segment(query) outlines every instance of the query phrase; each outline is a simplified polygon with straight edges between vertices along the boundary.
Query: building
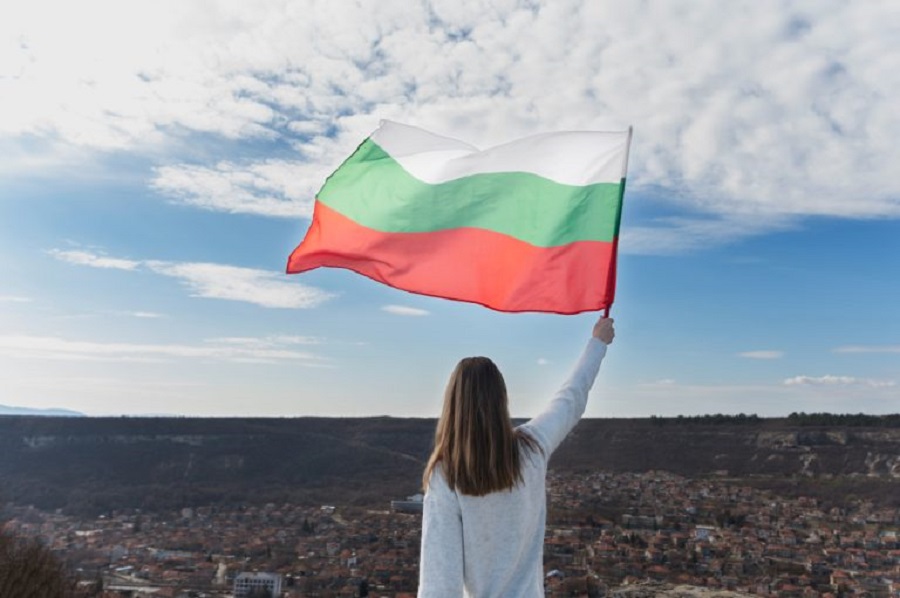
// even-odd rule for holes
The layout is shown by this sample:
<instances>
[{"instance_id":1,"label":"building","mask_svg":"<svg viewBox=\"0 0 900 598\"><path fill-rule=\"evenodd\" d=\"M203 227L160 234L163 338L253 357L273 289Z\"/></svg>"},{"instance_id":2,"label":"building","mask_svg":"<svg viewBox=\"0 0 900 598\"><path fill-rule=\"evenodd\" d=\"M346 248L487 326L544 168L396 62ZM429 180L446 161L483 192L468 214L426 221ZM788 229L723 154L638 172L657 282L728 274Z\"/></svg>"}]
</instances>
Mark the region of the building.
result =
<instances>
[{"instance_id":1,"label":"building","mask_svg":"<svg viewBox=\"0 0 900 598\"><path fill-rule=\"evenodd\" d=\"M415 494L417 495L410 496L405 500L395 500L391 501L391 507L393 511L409 513L422 513L424 504L423 501L425 497L421 494Z\"/></svg>"},{"instance_id":2,"label":"building","mask_svg":"<svg viewBox=\"0 0 900 598\"><path fill-rule=\"evenodd\" d=\"M235 578L233 591L235 598L241 598L251 596L260 589L268 590L272 598L277 598L281 596L282 590L282 576L274 573L260 572L242 572Z\"/></svg>"}]
</instances>

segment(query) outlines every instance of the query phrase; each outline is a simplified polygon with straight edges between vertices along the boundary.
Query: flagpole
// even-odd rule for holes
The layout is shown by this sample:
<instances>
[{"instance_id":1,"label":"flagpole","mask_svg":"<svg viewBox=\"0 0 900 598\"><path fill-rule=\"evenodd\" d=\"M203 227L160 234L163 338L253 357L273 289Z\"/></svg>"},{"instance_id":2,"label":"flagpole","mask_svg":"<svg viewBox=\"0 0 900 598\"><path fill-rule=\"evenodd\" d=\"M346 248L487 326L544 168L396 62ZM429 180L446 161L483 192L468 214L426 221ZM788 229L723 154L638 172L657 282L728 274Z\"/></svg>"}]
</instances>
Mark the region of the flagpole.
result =
<instances>
[{"instance_id":1,"label":"flagpole","mask_svg":"<svg viewBox=\"0 0 900 598\"><path fill-rule=\"evenodd\" d=\"M618 214L619 221L617 224L617 232L614 243L615 243L615 259L617 263L618 251L618 232L619 224L621 221L621 214L624 204L624 196L625 184L627 173L628 160L630 152L630 148L633 132L633 126L628 126L628 132L626 141L625 154L623 162L621 177L622 183L619 216ZM610 313L611 304L604 307L604 318L608 318Z\"/></svg>"}]
</instances>

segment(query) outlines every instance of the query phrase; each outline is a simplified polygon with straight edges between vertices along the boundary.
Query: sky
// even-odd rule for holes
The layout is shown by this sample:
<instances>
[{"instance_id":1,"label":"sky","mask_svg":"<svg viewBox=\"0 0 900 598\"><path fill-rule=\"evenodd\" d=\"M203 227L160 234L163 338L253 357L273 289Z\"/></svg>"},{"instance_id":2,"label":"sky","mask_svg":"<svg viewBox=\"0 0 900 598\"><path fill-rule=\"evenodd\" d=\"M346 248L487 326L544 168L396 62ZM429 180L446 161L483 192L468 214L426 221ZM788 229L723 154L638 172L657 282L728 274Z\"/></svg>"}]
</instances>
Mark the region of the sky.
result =
<instances>
[{"instance_id":1,"label":"sky","mask_svg":"<svg viewBox=\"0 0 900 598\"><path fill-rule=\"evenodd\" d=\"M775 417L795 412L890 413L900 412L900 109L900 15L892 2L693 0L421 1L35 1L0 4L0 404L39 408L60 407L97 415L436 417L448 375L461 357L487 354L506 375L513 416L534 416L562 384L598 315L502 314L483 307L409 294L339 269L285 276L286 257L306 233L316 190L383 118L414 125L482 147L553 130L634 130L621 228L615 319L617 332L586 411L592 418L744 413Z\"/></svg>"}]
</instances>

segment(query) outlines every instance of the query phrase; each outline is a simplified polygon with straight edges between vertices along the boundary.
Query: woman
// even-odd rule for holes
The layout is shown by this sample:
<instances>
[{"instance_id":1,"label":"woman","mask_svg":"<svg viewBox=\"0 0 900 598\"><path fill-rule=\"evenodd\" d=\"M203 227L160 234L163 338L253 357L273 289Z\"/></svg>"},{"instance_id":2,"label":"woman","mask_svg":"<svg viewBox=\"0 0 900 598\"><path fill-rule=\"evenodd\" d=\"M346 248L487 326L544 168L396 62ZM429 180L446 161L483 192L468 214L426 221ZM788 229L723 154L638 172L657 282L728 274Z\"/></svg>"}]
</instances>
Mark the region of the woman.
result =
<instances>
[{"instance_id":1,"label":"woman","mask_svg":"<svg viewBox=\"0 0 900 598\"><path fill-rule=\"evenodd\" d=\"M510 420L504 379L495 365L485 357L464 358L452 373L446 390L442 414L436 429L435 446L424 473L425 494L418 598L472 596L476 598L543 597L543 547L546 513L545 481L548 458L582 416L589 392L607 348L615 336L612 318L601 318L593 327L592 336L571 376L541 414L515 429Z\"/></svg>"}]
</instances>

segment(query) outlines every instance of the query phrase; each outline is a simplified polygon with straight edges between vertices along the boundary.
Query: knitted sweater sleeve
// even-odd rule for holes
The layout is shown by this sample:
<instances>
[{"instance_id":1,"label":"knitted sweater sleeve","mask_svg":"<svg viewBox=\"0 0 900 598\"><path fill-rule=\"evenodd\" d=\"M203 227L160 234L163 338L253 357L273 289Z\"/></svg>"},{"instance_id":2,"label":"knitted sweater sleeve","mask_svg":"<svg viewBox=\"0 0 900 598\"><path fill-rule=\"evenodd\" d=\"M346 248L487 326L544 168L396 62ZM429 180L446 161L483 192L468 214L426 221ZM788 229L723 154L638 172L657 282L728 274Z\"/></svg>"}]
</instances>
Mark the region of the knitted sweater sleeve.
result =
<instances>
[{"instance_id":1,"label":"knitted sweater sleeve","mask_svg":"<svg viewBox=\"0 0 900 598\"><path fill-rule=\"evenodd\" d=\"M547 457L555 450L581 418L585 409L589 392L598 373L600 365L606 353L607 345L596 338L591 338L578 361L572 373L543 411L523 426L539 442Z\"/></svg>"},{"instance_id":2,"label":"knitted sweater sleeve","mask_svg":"<svg viewBox=\"0 0 900 598\"><path fill-rule=\"evenodd\" d=\"M424 498L418 598L443 598L463 596L464 580L463 555L463 535L461 511L457 495L447 484L440 467L436 467L432 473Z\"/></svg>"}]
</instances>

